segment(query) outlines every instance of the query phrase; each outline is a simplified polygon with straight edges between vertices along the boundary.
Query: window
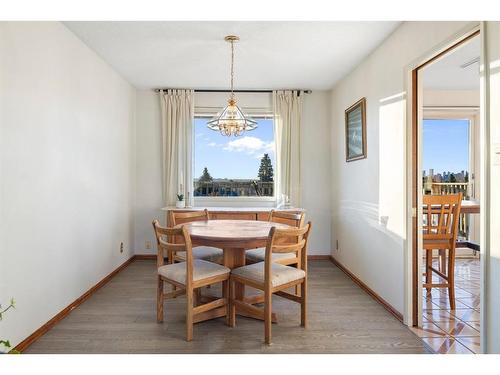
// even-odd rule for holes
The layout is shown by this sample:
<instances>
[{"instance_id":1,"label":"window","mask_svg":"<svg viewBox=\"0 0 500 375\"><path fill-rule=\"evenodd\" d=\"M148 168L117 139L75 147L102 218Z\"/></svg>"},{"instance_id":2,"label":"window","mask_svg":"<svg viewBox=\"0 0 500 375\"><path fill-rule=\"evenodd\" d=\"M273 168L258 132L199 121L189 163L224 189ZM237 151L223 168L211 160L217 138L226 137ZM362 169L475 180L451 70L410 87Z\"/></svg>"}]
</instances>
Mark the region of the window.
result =
<instances>
[{"instance_id":1,"label":"window","mask_svg":"<svg viewBox=\"0 0 500 375\"><path fill-rule=\"evenodd\" d=\"M196 116L193 129L194 145L194 164L193 168L194 186L194 197L254 197L269 198L274 197L275 149L273 120L268 117L251 116L258 121L258 127L254 130L247 132L238 137L228 137L207 128L206 123L212 118L207 116Z\"/></svg>"},{"instance_id":2,"label":"window","mask_svg":"<svg viewBox=\"0 0 500 375\"><path fill-rule=\"evenodd\" d=\"M467 119L446 119L424 119L423 124L423 165L424 189L426 193L442 194L462 192L466 196L470 196L469 180L470 168L470 121Z\"/></svg>"}]
</instances>

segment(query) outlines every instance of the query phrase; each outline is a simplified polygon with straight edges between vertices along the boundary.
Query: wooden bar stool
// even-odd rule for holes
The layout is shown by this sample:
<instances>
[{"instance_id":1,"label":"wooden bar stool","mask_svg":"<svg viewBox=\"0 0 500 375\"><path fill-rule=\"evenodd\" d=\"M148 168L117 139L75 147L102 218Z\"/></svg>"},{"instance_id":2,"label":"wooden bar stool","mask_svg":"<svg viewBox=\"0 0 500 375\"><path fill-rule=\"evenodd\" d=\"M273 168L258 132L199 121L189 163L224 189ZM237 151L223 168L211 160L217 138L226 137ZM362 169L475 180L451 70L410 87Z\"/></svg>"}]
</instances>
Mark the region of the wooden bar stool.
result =
<instances>
[{"instance_id":1,"label":"wooden bar stool","mask_svg":"<svg viewBox=\"0 0 500 375\"><path fill-rule=\"evenodd\" d=\"M166 228L160 226L156 219L153 223L158 246L157 259L157 278L158 282L157 289L157 319L159 323L163 322L163 305L165 299L175 297L185 293L187 297L186 314L186 340L191 342L193 334L193 324L217 317L226 316L226 322L229 323L229 283L230 269L215 263L193 258L193 250L190 236L185 227L177 228ZM223 282L223 296L207 303L195 306L195 290L219 282ZM186 255L186 261L164 265L165 251L174 253L178 251L184 251ZM164 281L178 288L168 293L164 293ZM182 243L176 243L166 242L163 238L178 237L182 238Z\"/></svg>"},{"instance_id":2,"label":"wooden bar stool","mask_svg":"<svg viewBox=\"0 0 500 375\"><path fill-rule=\"evenodd\" d=\"M265 330L265 344L271 344L272 306L272 295L274 294L301 304L301 326L306 327L307 323L307 313L306 309L307 297L307 242L311 226L309 222L304 228L278 229L271 227L265 251L265 261L248 265L233 269L231 273L230 282L230 326L235 327L236 311L236 306L243 311L256 308L252 304L235 299L233 294L236 284L240 283L264 291L264 309L263 313ZM299 267L286 266L272 261L272 253L290 253L301 253L301 262ZM284 291L299 284L301 291L300 295Z\"/></svg>"},{"instance_id":3,"label":"wooden bar stool","mask_svg":"<svg viewBox=\"0 0 500 375\"><path fill-rule=\"evenodd\" d=\"M455 264L455 250L458 231L458 226L462 197L462 193L454 195L424 195L423 200L424 205L423 236L423 248L426 253L425 282L423 285L429 294L432 288L447 288L449 297L450 307L453 311L455 307L454 270ZM433 268L433 250L439 250L440 265L439 269ZM446 282L433 283L432 278L434 272L438 276ZM445 254L447 250L448 258L447 263Z\"/></svg>"}]
</instances>

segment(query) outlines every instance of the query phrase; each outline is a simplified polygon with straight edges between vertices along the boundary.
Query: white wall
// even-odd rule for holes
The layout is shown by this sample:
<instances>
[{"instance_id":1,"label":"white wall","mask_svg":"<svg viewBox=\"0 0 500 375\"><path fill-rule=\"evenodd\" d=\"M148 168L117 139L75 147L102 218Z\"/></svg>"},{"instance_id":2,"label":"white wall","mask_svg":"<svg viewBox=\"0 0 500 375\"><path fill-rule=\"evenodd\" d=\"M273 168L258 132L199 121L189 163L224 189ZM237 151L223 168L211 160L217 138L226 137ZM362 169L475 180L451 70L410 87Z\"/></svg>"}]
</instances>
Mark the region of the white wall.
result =
<instances>
[{"instance_id":1,"label":"white wall","mask_svg":"<svg viewBox=\"0 0 500 375\"><path fill-rule=\"evenodd\" d=\"M330 122L330 96L328 91L314 91L305 97L303 109L303 119L301 131L301 180L302 190L301 195L302 205L307 211L305 219L312 222L312 230L308 249L309 255L329 255L331 251L331 175Z\"/></svg>"},{"instance_id":2,"label":"white wall","mask_svg":"<svg viewBox=\"0 0 500 375\"><path fill-rule=\"evenodd\" d=\"M161 152L161 113L159 95L151 90L145 91L137 90L136 125L136 179L135 218L134 228L135 236L134 252L138 254L152 254L156 252L156 241L153 232L152 221L157 218L165 226L165 213L160 210L163 206L162 191ZM151 250L145 247L146 241L151 241Z\"/></svg>"},{"instance_id":3,"label":"white wall","mask_svg":"<svg viewBox=\"0 0 500 375\"><path fill-rule=\"evenodd\" d=\"M303 172L302 191L303 206L307 211L307 220L311 220L314 226L309 248L309 254L330 254L330 185L329 114L328 110L329 100L329 92L323 91L317 91L305 96L304 100L302 132L303 136L301 164ZM158 218L164 221L164 213L159 210L162 206L161 185L161 179L160 108L158 94L150 91L137 91L137 112L136 145L137 162L136 166L137 182L135 236L135 251L139 254L155 253L155 245L151 222L153 218ZM262 95L238 94L238 99L243 107L252 109L261 108L272 108L271 95ZM216 107L225 102L227 94L218 94L196 93L195 105L203 107ZM151 241L152 249L145 249L145 241Z\"/></svg>"},{"instance_id":4,"label":"white wall","mask_svg":"<svg viewBox=\"0 0 500 375\"><path fill-rule=\"evenodd\" d=\"M133 147L135 98L135 90L59 22L0 22L0 276L0 300L3 305L13 296L17 302L16 309L8 313L0 324L1 338L9 338L16 345L133 255L133 192L135 184ZM125 247L122 255L118 248L123 240Z\"/></svg>"},{"instance_id":5,"label":"white wall","mask_svg":"<svg viewBox=\"0 0 500 375\"><path fill-rule=\"evenodd\" d=\"M458 107L463 106L475 106L479 107L480 101L479 88L476 90L426 90L425 85L423 88L423 105L426 106ZM425 77L425 67L423 73Z\"/></svg>"},{"instance_id":6,"label":"white wall","mask_svg":"<svg viewBox=\"0 0 500 375\"><path fill-rule=\"evenodd\" d=\"M339 240L339 251L334 250L331 255L400 312L404 313L404 249L406 237L405 191L406 187L406 115L405 68L467 25L463 22L408 22L403 24L392 34L361 64L333 88L331 98L332 124L332 183L333 189L332 250ZM367 159L346 163L345 150L344 110L362 97L367 97Z\"/></svg>"},{"instance_id":7,"label":"white wall","mask_svg":"<svg viewBox=\"0 0 500 375\"><path fill-rule=\"evenodd\" d=\"M486 75L488 95L486 97L486 110L489 118L485 126L489 129L490 140L487 151L484 156L488 157L486 161L486 169L490 173L486 173L485 189L482 190L483 197L487 199L487 209L482 211L482 216L484 220L487 237L481 238L482 243L486 243L486 256L482 258L486 264L486 283L487 287L483 294L485 311L483 311L485 320L482 327L482 334L486 333L485 341L487 353L500 353L500 322L498 318L500 313L500 191L500 80L500 22L487 22L485 30L486 62L490 73ZM483 193L489 190L489 195Z\"/></svg>"}]
</instances>

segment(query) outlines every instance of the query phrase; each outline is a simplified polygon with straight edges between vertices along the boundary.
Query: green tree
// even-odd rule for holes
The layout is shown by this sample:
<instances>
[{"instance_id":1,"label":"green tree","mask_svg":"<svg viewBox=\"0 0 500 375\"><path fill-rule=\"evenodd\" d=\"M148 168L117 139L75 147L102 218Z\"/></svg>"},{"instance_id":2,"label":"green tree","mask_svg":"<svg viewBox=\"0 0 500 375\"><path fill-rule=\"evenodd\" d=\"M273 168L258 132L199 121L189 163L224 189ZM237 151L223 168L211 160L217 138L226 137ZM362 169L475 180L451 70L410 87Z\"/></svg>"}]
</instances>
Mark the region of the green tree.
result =
<instances>
[{"instance_id":1,"label":"green tree","mask_svg":"<svg viewBox=\"0 0 500 375\"><path fill-rule=\"evenodd\" d=\"M213 179L211 175L209 173L207 167L204 167L202 174L202 175L199 180L201 182L209 182L213 181Z\"/></svg>"},{"instance_id":2,"label":"green tree","mask_svg":"<svg viewBox=\"0 0 500 375\"><path fill-rule=\"evenodd\" d=\"M1 354L5 352L13 354L19 354L18 350L12 349L11 348L11 344L9 340L0 339L0 354ZM13 308L15 308L15 302L13 298L11 298L9 305L6 307L4 309L0 303L0 322L3 318L3 314L4 314L9 310Z\"/></svg>"},{"instance_id":3,"label":"green tree","mask_svg":"<svg viewBox=\"0 0 500 375\"><path fill-rule=\"evenodd\" d=\"M261 182L273 182L273 178L274 176L272 164L271 160L268 154L264 154L263 158L262 156L260 167L259 166L258 176Z\"/></svg>"},{"instance_id":4,"label":"green tree","mask_svg":"<svg viewBox=\"0 0 500 375\"><path fill-rule=\"evenodd\" d=\"M450 181L448 182L453 183L457 182L456 177L452 172L450 176Z\"/></svg>"}]
</instances>

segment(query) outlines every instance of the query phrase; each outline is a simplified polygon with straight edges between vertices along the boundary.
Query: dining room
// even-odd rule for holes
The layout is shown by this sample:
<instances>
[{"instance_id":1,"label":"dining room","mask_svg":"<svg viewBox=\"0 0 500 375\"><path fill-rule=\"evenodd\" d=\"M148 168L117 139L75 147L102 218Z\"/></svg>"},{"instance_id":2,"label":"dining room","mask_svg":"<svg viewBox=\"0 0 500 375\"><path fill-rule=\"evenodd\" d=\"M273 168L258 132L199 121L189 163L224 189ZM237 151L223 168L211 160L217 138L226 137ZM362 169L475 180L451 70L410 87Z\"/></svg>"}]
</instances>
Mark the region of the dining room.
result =
<instances>
[{"instance_id":1,"label":"dining room","mask_svg":"<svg viewBox=\"0 0 500 375\"><path fill-rule=\"evenodd\" d=\"M495 61L500 23L468 21L306 21L69 20L65 21L0 21L0 55L10 57L0 62L1 249L0 276L0 353L38 354L478 354L499 352L496 320L495 257L495 144L486 131L485 115L498 116L484 91L484 81L491 82L488 93L495 94L499 84L479 67Z\"/></svg>"}]
</instances>

